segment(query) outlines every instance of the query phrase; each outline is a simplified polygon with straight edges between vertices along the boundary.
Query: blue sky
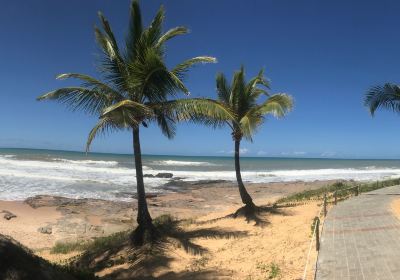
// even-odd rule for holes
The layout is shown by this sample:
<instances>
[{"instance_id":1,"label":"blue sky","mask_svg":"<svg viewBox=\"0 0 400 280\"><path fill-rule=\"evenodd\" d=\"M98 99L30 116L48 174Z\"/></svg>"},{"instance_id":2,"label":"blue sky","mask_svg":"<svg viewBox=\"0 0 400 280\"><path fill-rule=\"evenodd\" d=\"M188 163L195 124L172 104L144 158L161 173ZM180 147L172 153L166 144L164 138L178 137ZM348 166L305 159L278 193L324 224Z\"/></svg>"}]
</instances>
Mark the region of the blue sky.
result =
<instances>
[{"instance_id":1,"label":"blue sky","mask_svg":"<svg viewBox=\"0 0 400 280\"><path fill-rule=\"evenodd\" d=\"M386 82L400 82L400 34L398 20L400 1L322 1L264 0L252 1L220 0L186 1L164 0L142 1L142 10L147 24L161 3L167 10L165 29L183 24L192 30L190 34L174 40L168 46L168 64L172 65L190 57L201 55L211 55L218 58L219 63L199 67L190 72L187 84L193 96L215 97L215 74L221 70L230 78L234 70L245 64L249 78L264 66L274 92L287 92L295 97L295 110L284 120L269 119L256 136L253 143L245 142L241 145L247 156L345 157L350 158L400 158L400 150L398 146L400 119L398 115L387 112L378 112L375 118L371 118L362 104L363 95L370 86ZM75 85L70 81L56 81L55 76L60 73L77 72L95 75L96 48L92 26L98 23L97 11L101 10L110 21L117 37L122 39L126 33L129 1L87 0L56 1L52 0L15 0L3 2L0 11L0 79L1 83L0 96L0 147L20 147L83 150L88 132L97 120L82 113L72 113L58 103L34 101L36 96L62 86ZM209 155L229 155L233 145L228 129L214 130L206 127L181 124L175 139L171 141L162 136L156 127L142 129L142 150L148 154ZM93 146L93 151L131 153L130 134L122 132L97 139Z\"/></svg>"}]
</instances>

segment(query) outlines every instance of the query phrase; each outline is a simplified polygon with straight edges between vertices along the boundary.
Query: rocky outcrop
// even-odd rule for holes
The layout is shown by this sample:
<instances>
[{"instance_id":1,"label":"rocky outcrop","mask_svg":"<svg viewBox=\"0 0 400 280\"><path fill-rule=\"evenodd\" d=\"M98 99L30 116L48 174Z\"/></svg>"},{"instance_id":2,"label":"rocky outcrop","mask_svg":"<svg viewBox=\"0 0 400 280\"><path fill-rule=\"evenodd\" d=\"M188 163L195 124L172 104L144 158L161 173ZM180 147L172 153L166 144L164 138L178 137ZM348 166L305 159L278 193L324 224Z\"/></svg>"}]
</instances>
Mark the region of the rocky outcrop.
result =
<instances>
[{"instance_id":1,"label":"rocky outcrop","mask_svg":"<svg viewBox=\"0 0 400 280\"><path fill-rule=\"evenodd\" d=\"M5 280L51 280L55 279L60 280L74 280L77 279L68 274L61 269L36 256L28 249L10 237L6 236L0 234L0 279Z\"/></svg>"},{"instance_id":2,"label":"rocky outcrop","mask_svg":"<svg viewBox=\"0 0 400 280\"><path fill-rule=\"evenodd\" d=\"M155 175L151 174L144 174L143 177L154 178L171 178L173 177L173 173L159 173Z\"/></svg>"},{"instance_id":3,"label":"rocky outcrop","mask_svg":"<svg viewBox=\"0 0 400 280\"><path fill-rule=\"evenodd\" d=\"M46 195L39 195L25 200L24 202L34 208L49 207L55 207L61 215L57 220L50 223L38 225L37 231L45 235L52 235L62 242L74 242L77 240L91 239L121 231L125 231L134 227L135 221L134 211L138 202L110 201L95 199L77 199L54 196Z\"/></svg>"}]
</instances>

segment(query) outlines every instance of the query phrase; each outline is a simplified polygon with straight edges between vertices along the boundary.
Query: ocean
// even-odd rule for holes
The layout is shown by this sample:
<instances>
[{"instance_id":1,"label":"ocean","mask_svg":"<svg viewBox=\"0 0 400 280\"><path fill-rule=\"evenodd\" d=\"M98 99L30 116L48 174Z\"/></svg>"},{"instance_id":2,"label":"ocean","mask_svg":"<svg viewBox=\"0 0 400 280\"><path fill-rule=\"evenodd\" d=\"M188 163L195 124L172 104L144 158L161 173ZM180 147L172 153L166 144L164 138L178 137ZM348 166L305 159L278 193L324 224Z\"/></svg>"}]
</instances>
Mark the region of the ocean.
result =
<instances>
[{"instance_id":1,"label":"ocean","mask_svg":"<svg viewBox=\"0 0 400 280\"><path fill-rule=\"evenodd\" d=\"M96 198L112 200L130 200L129 196L120 195L135 192L136 181L132 155L92 153L87 154L78 152L28 149L0 149L0 200L19 200L39 194L47 194L78 198ZM325 180L336 179L351 179L363 181L386 179L400 176L400 160L332 159L280 158L242 157L241 162L243 181L257 183ZM143 161L144 174L150 174L154 175L161 172L173 173L174 177L180 177L186 181L211 180L235 180L234 163L233 158L229 157L143 155ZM164 191L161 187L171 179L157 178L145 178L146 190L150 192Z\"/></svg>"}]
</instances>

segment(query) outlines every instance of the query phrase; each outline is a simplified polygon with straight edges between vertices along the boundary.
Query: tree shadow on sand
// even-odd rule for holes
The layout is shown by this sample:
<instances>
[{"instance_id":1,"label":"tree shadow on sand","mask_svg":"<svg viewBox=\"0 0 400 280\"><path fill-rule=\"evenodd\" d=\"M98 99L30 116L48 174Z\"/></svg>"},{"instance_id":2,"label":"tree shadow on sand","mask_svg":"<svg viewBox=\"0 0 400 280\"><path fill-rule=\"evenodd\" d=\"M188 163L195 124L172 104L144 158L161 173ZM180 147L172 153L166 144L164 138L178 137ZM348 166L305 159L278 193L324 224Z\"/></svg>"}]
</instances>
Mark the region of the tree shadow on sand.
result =
<instances>
[{"instance_id":1,"label":"tree shadow on sand","mask_svg":"<svg viewBox=\"0 0 400 280\"><path fill-rule=\"evenodd\" d=\"M265 205L261 206L255 206L251 208L247 207L248 206L243 206L236 210L235 212L222 217L217 218L199 222L194 222L199 225L204 224L213 223L223 219L233 218L235 219L241 217L245 218L246 222L251 223L249 222L254 222L255 227L256 226L264 227L271 223L267 219L271 215L277 215L286 216L291 215L290 212L275 205Z\"/></svg>"},{"instance_id":2,"label":"tree shadow on sand","mask_svg":"<svg viewBox=\"0 0 400 280\"><path fill-rule=\"evenodd\" d=\"M158 241L138 247L131 244L129 237L129 232L125 233L111 242L109 242L104 246L93 247L88 249L78 258L74 261L73 265L80 269L84 268L94 272L99 272L105 269L112 267L111 272L103 279L216 279L218 274L225 275L227 274L220 271L208 271L200 269L197 271L190 270L177 273L170 271L169 265L172 260L171 253L176 247L184 249L188 253L192 255L202 255L208 252L207 248L201 246L195 243L194 239L200 238L215 239L227 239L244 237L248 234L247 231L231 231L215 227L203 228L190 230L184 229L180 226L180 222L168 215L164 215L154 219L154 224L161 236ZM153 277L154 271L161 271L166 272L156 278Z\"/></svg>"}]
</instances>

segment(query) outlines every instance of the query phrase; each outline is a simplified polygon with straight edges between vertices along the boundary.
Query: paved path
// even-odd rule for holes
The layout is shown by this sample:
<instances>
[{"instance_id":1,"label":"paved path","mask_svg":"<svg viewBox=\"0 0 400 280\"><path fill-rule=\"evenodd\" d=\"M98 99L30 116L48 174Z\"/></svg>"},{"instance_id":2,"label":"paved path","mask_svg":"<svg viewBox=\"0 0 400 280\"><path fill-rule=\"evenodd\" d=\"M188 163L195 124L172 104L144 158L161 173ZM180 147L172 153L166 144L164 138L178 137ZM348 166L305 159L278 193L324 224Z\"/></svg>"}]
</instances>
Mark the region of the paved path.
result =
<instances>
[{"instance_id":1,"label":"paved path","mask_svg":"<svg viewBox=\"0 0 400 280\"><path fill-rule=\"evenodd\" d=\"M394 186L367 193L361 195L339 203L331 209L327 216L322 234L321 245L317 267L317 280L339 280L378 279L384 280L391 279L400 280L400 221L392 214L390 205L394 198L400 198L400 186Z\"/></svg>"}]
</instances>

